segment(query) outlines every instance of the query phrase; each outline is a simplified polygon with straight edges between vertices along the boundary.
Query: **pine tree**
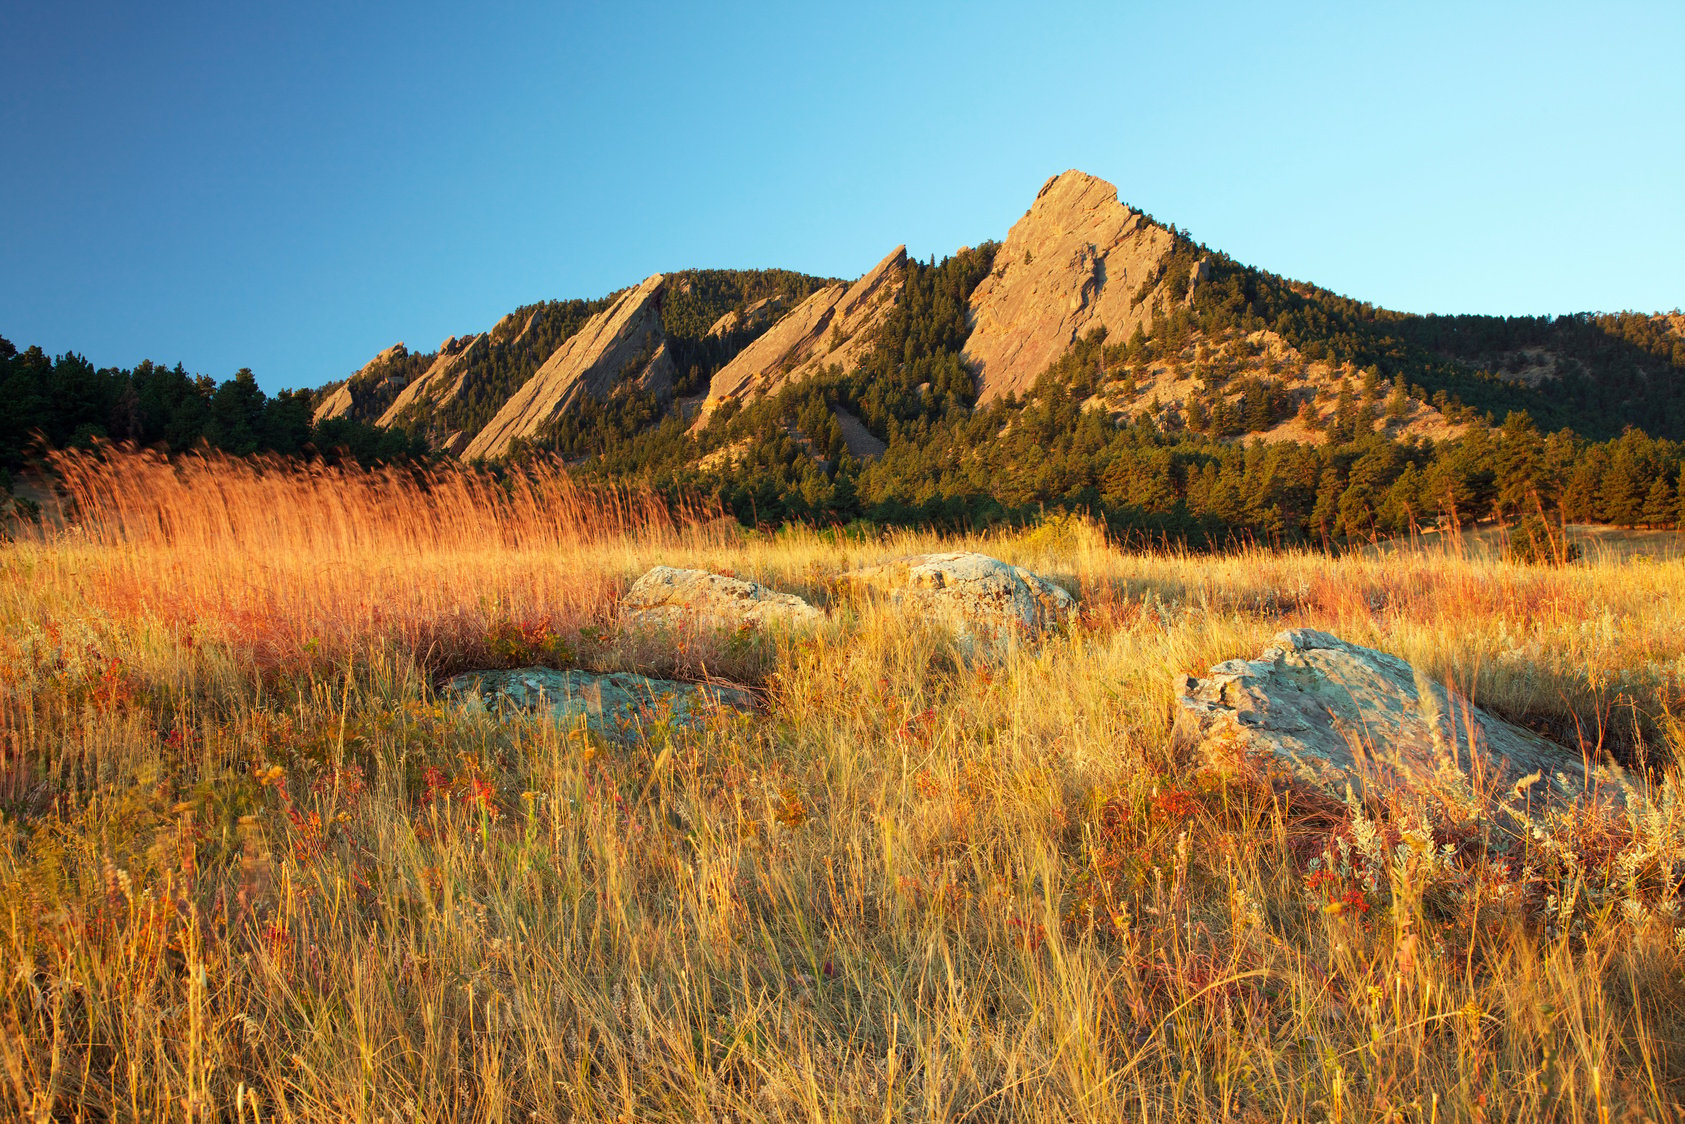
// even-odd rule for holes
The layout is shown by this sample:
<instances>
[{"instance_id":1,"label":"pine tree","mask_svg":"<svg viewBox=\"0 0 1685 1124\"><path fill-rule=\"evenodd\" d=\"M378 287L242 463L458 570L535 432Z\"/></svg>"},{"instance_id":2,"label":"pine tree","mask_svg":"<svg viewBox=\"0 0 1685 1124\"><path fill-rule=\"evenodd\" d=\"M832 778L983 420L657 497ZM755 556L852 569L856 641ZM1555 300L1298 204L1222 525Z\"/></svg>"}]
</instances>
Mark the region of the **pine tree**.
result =
<instances>
[{"instance_id":1,"label":"pine tree","mask_svg":"<svg viewBox=\"0 0 1685 1124\"><path fill-rule=\"evenodd\" d=\"M1402 420L1408 412L1409 399L1405 387L1404 377L1401 373L1395 380L1393 387L1386 404L1386 416L1392 421Z\"/></svg>"},{"instance_id":2,"label":"pine tree","mask_svg":"<svg viewBox=\"0 0 1685 1124\"><path fill-rule=\"evenodd\" d=\"M1599 488L1600 514L1603 521L1623 526L1633 526L1639 523L1643 515L1644 495L1639 471L1626 443L1622 442L1616 446L1607 471Z\"/></svg>"},{"instance_id":3,"label":"pine tree","mask_svg":"<svg viewBox=\"0 0 1685 1124\"><path fill-rule=\"evenodd\" d=\"M1336 404L1334 422L1331 438L1337 444L1348 442L1353 438L1357 430L1357 401L1349 382L1343 379L1341 385Z\"/></svg>"},{"instance_id":4,"label":"pine tree","mask_svg":"<svg viewBox=\"0 0 1685 1124\"><path fill-rule=\"evenodd\" d=\"M1641 517L1645 524L1653 528L1665 527L1673 524L1675 512L1675 498L1671 487L1665 475L1658 474L1648 493L1643 506Z\"/></svg>"},{"instance_id":5,"label":"pine tree","mask_svg":"<svg viewBox=\"0 0 1685 1124\"><path fill-rule=\"evenodd\" d=\"M1244 428L1249 432L1262 432L1268 430L1273 422L1273 411L1269 393L1263 385L1254 380L1249 386L1243 399L1244 405Z\"/></svg>"},{"instance_id":6,"label":"pine tree","mask_svg":"<svg viewBox=\"0 0 1685 1124\"><path fill-rule=\"evenodd\" d=\"M1313 432L1320 432L1323 427L1322 416L1315 403L1314 396L1304 398L1298 414L1298 420L1309 430Z\"/></svg>"},{"instance_id":7,"label":"pine tree","mask_svg":"<svg viewBox=\"0 0 1685 1124\"><path fill-rule=\"evenodd\" d=\"M1326 545L1337 530L1339 503L1343 488L1338 470L1331 466L1324 470L1318 485L1315 503L1309 520Z\"/></svg>"}]
</instances>

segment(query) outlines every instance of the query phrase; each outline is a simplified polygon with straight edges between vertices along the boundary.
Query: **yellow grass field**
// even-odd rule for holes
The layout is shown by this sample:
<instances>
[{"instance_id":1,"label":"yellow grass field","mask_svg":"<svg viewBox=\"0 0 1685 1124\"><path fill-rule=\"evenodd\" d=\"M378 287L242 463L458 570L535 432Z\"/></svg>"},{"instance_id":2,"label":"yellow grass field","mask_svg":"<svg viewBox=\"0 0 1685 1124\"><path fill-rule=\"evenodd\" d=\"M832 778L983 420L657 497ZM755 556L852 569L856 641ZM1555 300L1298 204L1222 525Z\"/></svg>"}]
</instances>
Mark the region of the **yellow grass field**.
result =
<instances>
[{"instance_id":1,"label":"yellow grass field","mask_svg":"<svg viewBox=\"0 0 1685 1124\"><path fill-rule=\"evenodd\" d=\"M1077 519L978 539L748 533L632 495L592 495L551 474L501 484L459 473L432 480L205 460L64 459L70 523L0 544L0 1118L27 1120L407 1121L648 1120L1674 1120L1685 1103L1685 812L1672 762L1685 742L1685 561L1602 556L1562 568L1522 567L1431 548L1390 555L1125 553ZM1614 752L1650 783L1624 807L1575 808L1520 833L1490 821L1451 822L1403 799L1348 805L1211 774L1173 735L1174 677L1258 651L1277 630L1303 624L1403 656L1500 713L1586 750ZM1042 572L1080 595L1078 623L993 665L970 662L928 625L836 593L842 570L902 554L962 545ZM753 687L764 710L688 730L655 720L630 748L540 720L502 720L447 705L434 686L455 670L536 663L728 680ZM616 632L616 598L656 563L697 566L763 581L834 609L817 637L696 635L659 649Z\"/></svg>"}]
</instances>

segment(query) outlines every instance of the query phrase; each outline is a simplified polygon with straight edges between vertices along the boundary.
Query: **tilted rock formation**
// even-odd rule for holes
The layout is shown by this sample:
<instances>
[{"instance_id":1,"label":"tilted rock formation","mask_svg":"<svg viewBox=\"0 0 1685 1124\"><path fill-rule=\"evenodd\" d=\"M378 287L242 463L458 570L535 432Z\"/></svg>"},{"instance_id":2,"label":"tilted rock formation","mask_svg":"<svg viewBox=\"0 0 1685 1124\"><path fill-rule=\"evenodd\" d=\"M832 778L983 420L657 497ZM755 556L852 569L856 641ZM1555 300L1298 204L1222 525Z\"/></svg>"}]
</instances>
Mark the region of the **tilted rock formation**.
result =
<instances>
[{"instance_id":1,"label":"tilted rock formation","mask_svg":"<svg viewBox=\"0 0 1685 1124\"><path fill-rule=\"evenodd\" d=\"M405 387L377 421L377 425L388 427L398 423L406 413L425 404L436 409L450 402L461 392L470 354L477 347L484 347L490 336L486 332L460 337L451 337L442 342L432 364L423 374Z\"/></svg>"},{"instance_id":2,"label":"tilted rock formation","mask_svg":"<svg viewBox=\"0 0 1685 1124\"><path fill-rule=\"evenodd\" d=\"M773 392L835 364L846 369L859 361L870 347L875 329L891 308L905 278L906 247L900 245L853 285L834 284L817 291L777 322L714 375L696 425L701 426L722 401L733 398L746 400Z\"/></svg>"},{"instance_id":3,"label":"tilted rock formation","mask_svg":"<svg viewBox=\"0 0 1685 1124\"><path fill-rule=\"evenodd\" d=\"M531 667L463 673L445 683L444 694L496 712L508 709L533 713L548 713L555 721L571 724L583 718L588 729L604 737L620 741L636 741L644 728L663 721L686 726L699 725L709 714L723 708L745 711L755 710L754 698L746 691L734 687L653 679L630 673L601 674Z\"/></svg>"},{"instance_id":4,"label":"tilted rock formation","mask_svg":"<svg viewBox=\"0 0 1685 1124\"><path fill-rule=\"evenodd\" d=\"M979 402L987 402L1011 392L1022 393L1079 338L1103 324L1113 340L1127 339L1137 325L1150 326L1162 281L1162 264L1176 244L1172 233L1119 202L1114 186L1074 169L1047 181L1027 214L1014 225L995 256L995 271L977 286L970 300L973 327L962 354L979 376ZM1152 285L1146 300L1135 301L1144 285ZM1203 262L1193 266L1192 282L1198 282Z\"/></svg>"},{"instance_id":5,"label":"tilted rock formation","mask_svg":"<svg viewBox=\"0 0 1685 1124\"><path fill-rule=\"evenodd\" d=\"M1180 693L1181 721L1217 766L1242 767L1259 755L1278 761L1293 779L1337 797L1372 786L1436 794L1470 808L1491 808L1501 799L1537 806L1578 796L1596 781L1618 799L1624 790L1616 771L1595 770L1589 779L1578 754L1489 714L1460 694L1434 682L1401 659L1308 628L1281 631L1257 660L1231 660L1213 666L1207 679L1184 678Z\"/></svg>"},{"instance_id":6,"label":"tilted rock formation","mask_svg":"<svg viewBox=\"0 0 1685 1124\"><path fill-rule=\"evenodd\" d=\"M776 294L751 303L741 312L736 310L725 312L710 328L706 336L712 338L723 337L740 331L761 332L787 310L788 297L783 294Z\"/></svg>"},{"instance_id":7,"label":"tilted rock formation","mask_svg":"<svg viewBox=\"0 0 1685 1124\"><path fill-rule=\"evenodd\" d=\"M814 624L822 620L825 614L798 596L769 589L757 583L700 570L657 566L639 578L621 601L622 621L634 625L674 625L690 622L711 628L766 627L790 627Z\"/></svg>"},{"instance_id":8,"label":"tilted rock formation","mask_svg":"<svg viewBox=\"0 0 1685 1124\"><path fill-rule=\"evenodd\" d=\"M947 624L964 647L972 650L979 646L1000 651L1015 637L1033 638L1069 620L1077 605L1070 593L1039 575L980 553L952 552L912 556L849 572L841 577L843 586L886 594L891 603Z\"/></svg>"},{"instance_id":9,"label":"tilted rock formation","mask_svg":"<svg viewBox=\"0 0 1685 1124\"><path fill-rule=\"evenodd\" d=\"M537 435L571 406L586 397L601 399L628 382L665 400L671 394L674 372L660 317L660 299L665 278L657 273L621 295L609 308L591 318L577 333L570 337L510 399L462 451L467 460L504 456L513 441Z\"/></svg>"},{"instance_id":10,"label":"tilted rock formation","mask_svg":"<svg viewBox=\"0 0 1685 1124\"><path fill-rule=\"evenodd\" d=\"M345 416L354 410L354 400L348 383L342 383L329 394L317 407L313 414L313 422L317 423Z\"/></svg>"},{"instance_id":11,"label":"tilted rock formation","mask_svg":"<svg viewBox=\"0 0 1685 1124\"><path fill-rule=\"evenodd\" d=\"M313 422L319 423L327 420L373 412L371 402L379 404L381 392L395 390L378 377L380 370L408 357L408 350L401 341L380 352L362 368L333 391L318 405L313 414Z\"/></svg>"}]
</instances>

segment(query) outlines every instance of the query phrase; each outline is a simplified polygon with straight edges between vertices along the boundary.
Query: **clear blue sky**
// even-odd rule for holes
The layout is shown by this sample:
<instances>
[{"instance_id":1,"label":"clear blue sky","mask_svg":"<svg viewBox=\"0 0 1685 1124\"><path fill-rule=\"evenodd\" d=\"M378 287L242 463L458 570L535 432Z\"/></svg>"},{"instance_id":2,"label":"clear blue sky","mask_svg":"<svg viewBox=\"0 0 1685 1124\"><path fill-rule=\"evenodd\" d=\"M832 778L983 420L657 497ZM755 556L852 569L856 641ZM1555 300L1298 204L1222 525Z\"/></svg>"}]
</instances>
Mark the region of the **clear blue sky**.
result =
<instances>
[{"instance_id":1,"label":"clear blue sky","mask_svg":"<svg viewBox=\"0 0 1685 1124\"><path fill-rule=\"evenodd\" d=\"M902 240L921 258L1006 233L1048 175L1076 166L1117 183L1122 198L1239 259L1400 310L1509 313L1675 308L1685 300L1685 4L1015 4L94 4L8 0L0 10L0 335L117 366L152 358L223 378L248 365L270 391L340 378L396 339L427 350L448 334L483 329L520 302L604 293L661 269L770 266L853 277Z\"/></svg>"}]
</instances>

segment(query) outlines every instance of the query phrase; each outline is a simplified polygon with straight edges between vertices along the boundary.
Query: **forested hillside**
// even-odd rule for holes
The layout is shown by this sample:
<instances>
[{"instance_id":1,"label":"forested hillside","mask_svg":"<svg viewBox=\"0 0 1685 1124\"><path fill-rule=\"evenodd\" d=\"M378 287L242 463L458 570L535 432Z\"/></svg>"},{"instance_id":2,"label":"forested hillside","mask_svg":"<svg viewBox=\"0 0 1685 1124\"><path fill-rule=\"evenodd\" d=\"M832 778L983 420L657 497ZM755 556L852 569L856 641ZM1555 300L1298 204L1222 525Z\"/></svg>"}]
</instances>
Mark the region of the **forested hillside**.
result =
<instances>
[{"instance_id":1,"label":"forested hillside","mask_svg":"<svg viewBox=\"0 0 1685 1124\"><path fill-rule=\"evenodd\" d=\"M867 361L854 371L836 370L717 418L693 440L676 417L640 434L597 430L594 444L576 440L568 452L592 455L583 470L617 478L643 477L677 493L708 492L746 522L873 520L957 527L1028 518L1049 509L1097 512L1115 529L1205 543L1238 534L1279 541L1367 540L1451 522L1512 520L1547 551L1546 525L1563 521L1670 527L1682 521L1680 479L1685 446L1635 429L1598 443L1567 428L1547 432L1521 407L1549 404L1540 391L1467 371L1388 331L1389 319L1318 291L1297 292L1278 279L1220 261L1191 299L1127 342L1091 334L1048 370L1031 393L974 410L969 376L957 356L966 334L965 299L990 268L993 245L932 264L913 263L905 295ZM1294 340L1299 354L1342 365L1352 376L1299 403L1283 399L1257 376L1239 377L1208 357L1261 331ZM1128 419L1095 405L1107 389L1135 385L1140 372L1168 361L1196 367L1204 360L1189 417L1147 409ZM1389 433L1404 402L1436 401L1456 426L1444 440ZM882 456L862 464L844 448L839 412L855 415L887 444ZM1308 440L1261 440L1289 419L1300 423ZM1468 392L1479 402L1509 407L1500 419L1462 403Z\"/></svg>"}]
</instances>

